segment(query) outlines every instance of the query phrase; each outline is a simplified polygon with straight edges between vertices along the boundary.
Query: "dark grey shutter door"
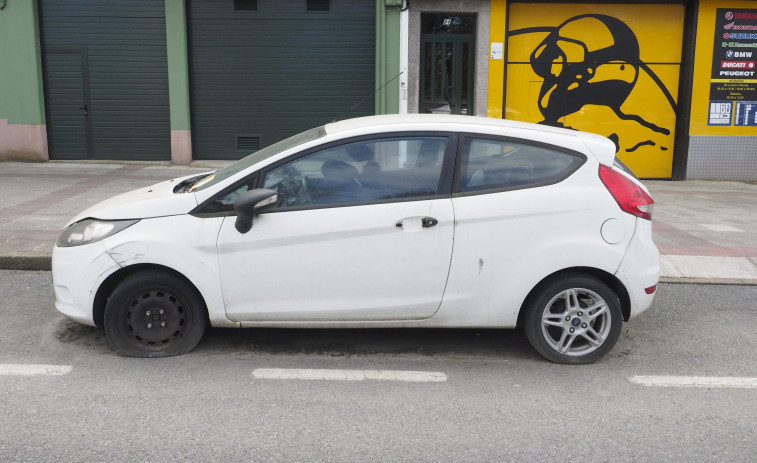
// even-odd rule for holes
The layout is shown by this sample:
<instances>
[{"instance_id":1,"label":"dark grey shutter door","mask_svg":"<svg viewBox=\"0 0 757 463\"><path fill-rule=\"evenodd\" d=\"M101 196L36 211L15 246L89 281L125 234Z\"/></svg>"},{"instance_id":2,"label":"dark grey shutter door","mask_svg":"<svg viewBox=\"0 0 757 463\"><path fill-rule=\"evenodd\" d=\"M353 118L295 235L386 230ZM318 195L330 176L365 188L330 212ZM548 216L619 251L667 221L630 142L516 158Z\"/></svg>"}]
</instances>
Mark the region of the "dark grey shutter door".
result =
<instances>
[{"instance_id":1,"label":"dark grey shutter door","mask_svg":"<svg viewBox=\"0 0 757 463\"><path fill-rule=\"evenodd\" d=\"M198 159L236 159L250 153L249 147L264 147L303 130L329 122L365 98L347 117L374 115L375 47L375 0L334 0L319 3L317 11L308 11L308 0L257 1L253 10L248 2L229 0L189 0L190 58L193 156Z\"/></svg>"},{"instance_id":2,"label":"dark grey shutter door","mask_svg":"<svg viewBox=\"0 0 757 463\"><path fill-rule=\"evenodd\" d=\"M89 96L88 115L90 119L92 156L97 159L138 160L170 160L170 133L165 14L164 1L134 0L126 2L119 0L39 0L40 19L48 117L48 132L51 136L51 154L52 158L83 159L88 155L79 146L69 145L57 135L61 118L55 99L65 98L65 93L73 90L61 85L61 81L53 75L56 65L47 54L47 50L66 49L82 49L86 52L88 72L84 79L89 85L85 90Z\"/></svg>"}]
</instances>

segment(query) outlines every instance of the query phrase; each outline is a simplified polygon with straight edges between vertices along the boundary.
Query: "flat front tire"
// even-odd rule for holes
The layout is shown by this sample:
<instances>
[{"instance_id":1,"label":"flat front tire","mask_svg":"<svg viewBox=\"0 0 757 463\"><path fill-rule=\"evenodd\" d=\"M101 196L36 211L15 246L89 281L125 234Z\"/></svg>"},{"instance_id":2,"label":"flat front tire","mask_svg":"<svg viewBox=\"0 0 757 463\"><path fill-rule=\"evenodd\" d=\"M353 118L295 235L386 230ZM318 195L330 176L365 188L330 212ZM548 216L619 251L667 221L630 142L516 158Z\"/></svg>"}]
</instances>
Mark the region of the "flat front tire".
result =
<instances>
[{"instance_id":1,"label":"flat front tire","mask_svg":"<svg viewBox=\"0 0 757 463\"><path fill-rule=\"evenodd\" d=\"M613 348L619 337L622 326L622 313L617 295L603 282L591 276L575 274L549 281L536 291L527 304L524 322L524 331L529 341L536 351L552 362L568 364L581 364L592 363L604 356Z\"/></svg>"},{"instance_id":2,"label":"flat front tire","mask_svg":"<svg viewBox=\"0 0 757 463\"><path fill-rule=\"evenodd\" d=\"M104 317L104 326L108 339L116 350L122 355L132 357L164 357L180 355L192 350L201 340L207 324L207 317L204 303L198 291L185 280L161 271L149 270L128 276L116 287L106 306Z\"/></svg>"}]
</instances>

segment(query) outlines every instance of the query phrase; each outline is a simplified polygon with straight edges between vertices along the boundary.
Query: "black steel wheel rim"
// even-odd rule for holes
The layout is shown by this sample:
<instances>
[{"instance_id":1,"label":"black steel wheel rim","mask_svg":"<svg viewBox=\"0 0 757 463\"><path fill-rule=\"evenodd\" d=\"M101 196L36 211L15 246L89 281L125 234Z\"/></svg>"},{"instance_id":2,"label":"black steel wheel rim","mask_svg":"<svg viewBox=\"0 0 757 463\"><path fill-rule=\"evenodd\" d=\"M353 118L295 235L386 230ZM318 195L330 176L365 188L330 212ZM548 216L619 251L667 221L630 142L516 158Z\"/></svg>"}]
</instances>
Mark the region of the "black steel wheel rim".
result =
<instances>
[{"instance_id":1,"label":"black steel wheel rim","mask_svg":"<svg viewBox=\"0 0 757 463\"><path fill-rule=\"evenodd\" d=\"M141 348L153 350L163 350L173 345L186 334L191 323L191 314L185 301L173 292L165 288L152 288L135 292L129 300L128 306L124 312L123 329L130 340Z\"/></svg>"}]
</instances>

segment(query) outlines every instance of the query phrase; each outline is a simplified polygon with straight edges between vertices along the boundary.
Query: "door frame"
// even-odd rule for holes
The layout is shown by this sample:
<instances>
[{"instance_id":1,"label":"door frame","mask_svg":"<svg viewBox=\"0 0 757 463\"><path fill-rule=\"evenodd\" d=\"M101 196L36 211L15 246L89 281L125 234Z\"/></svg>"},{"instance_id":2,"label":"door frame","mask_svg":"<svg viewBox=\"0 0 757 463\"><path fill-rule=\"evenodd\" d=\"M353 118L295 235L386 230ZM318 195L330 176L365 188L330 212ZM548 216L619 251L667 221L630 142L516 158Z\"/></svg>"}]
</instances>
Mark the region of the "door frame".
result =
<instances>
[{"instance_id":1,"label":"door frame","mask_svg":"<svg viewBox=\"0 0 757 463\"><path fill-rule=\"evenodd\" d=\"M426 61L425 56L425 44L429 43L438 44L452 41L453 65L453 81L461 82L463 65L462 54L462 44L466 42L469 44L468 57L468 75L467 96L468 106L466 115L475 115L476 36L478 25L478 18L476 14L467 12L454 12L449 15L458 15L473 16L475 23L473 33L459 34L437 34L421 33L419 45L420 52L419 67L418 112L422 111L424 103L426 77L425 68ZM455 105L450 104L451 114L460 114L461 88L455 88L454 95ZM440 14L437 12L421 12L421 22L424 14Z\"/></svg>"}]
</instances>

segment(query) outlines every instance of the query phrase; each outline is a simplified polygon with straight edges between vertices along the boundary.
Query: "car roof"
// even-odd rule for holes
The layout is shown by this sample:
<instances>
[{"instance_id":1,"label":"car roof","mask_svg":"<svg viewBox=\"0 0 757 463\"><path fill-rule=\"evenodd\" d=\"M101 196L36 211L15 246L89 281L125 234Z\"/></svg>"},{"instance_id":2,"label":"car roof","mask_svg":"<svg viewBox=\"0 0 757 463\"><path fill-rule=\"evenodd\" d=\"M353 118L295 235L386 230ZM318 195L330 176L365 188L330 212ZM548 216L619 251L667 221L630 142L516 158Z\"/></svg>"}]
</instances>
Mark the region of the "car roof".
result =
<instances>
[{"instance_id":1,"label":"car roof","mask_svg":"<svg viewBox=\"0 0 757 463\"><path fill-rule=\"evenodd\" d=\"M336 134L341 132L372 128L377 129L381 127L385 129L393 125L414 125L413 130L424 129L422 125L428 125L427 130L439 130L443 124L445 130L455 130L460 131L471 130L476 126L479 130L488 128L495 129L512 128L524 130L531 130L573 136L580 136L578 131L525 122L485 117L457 115L423 114L392 114L354 118L327 124L325 130L327 134Z\"/></svg>"},{"instance_id":2,"label":"car roof","mask_svg":"<svg viewBox=\"0 0 757 463\"><path fill-rule=\"evenodd\" d=\"M420 131L444 131L523 136L535 140L539 140L564 146L568 143L575 149L583 152L586 147L596 156L600 163L612 166L617 147L610 139L597 134L575 130L525 122L484 117L457 115L423 114L406 114L402 115L383 115L362 117L330 123L323 127L327 135L347 135L350 131L354 134L364 134L405 130ZM545 137L548 133L552 137Z\"/></svg>"}]
</instances>

